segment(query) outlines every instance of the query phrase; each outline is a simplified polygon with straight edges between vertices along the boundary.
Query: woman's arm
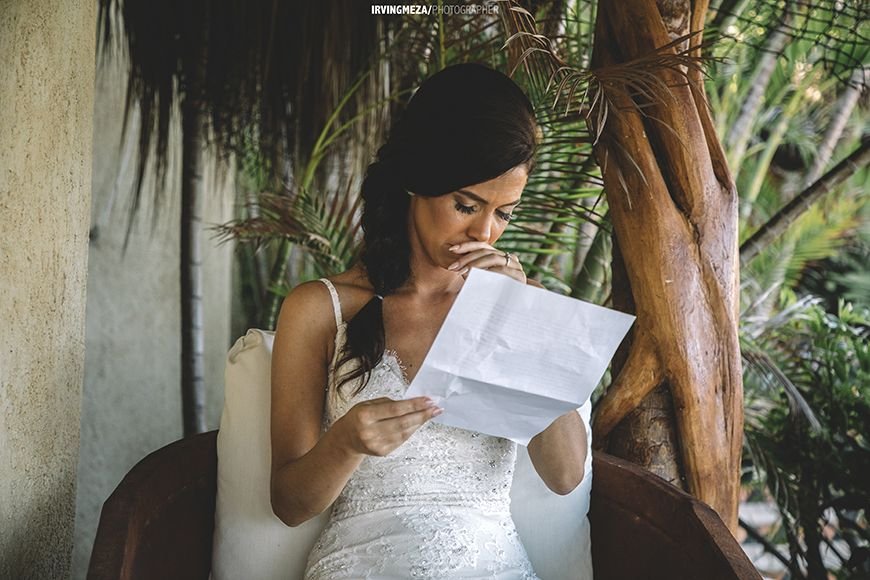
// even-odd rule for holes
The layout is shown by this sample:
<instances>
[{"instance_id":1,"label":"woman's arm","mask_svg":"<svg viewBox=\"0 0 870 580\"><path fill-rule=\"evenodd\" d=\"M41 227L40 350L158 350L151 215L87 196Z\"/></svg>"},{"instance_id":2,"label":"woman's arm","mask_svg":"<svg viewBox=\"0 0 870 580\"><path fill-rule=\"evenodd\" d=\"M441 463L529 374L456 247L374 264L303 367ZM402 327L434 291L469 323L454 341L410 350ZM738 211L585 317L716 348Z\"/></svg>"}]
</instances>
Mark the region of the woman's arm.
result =
<instances>
[{"instance_id":1,"label":"woman's arm","mask_svg":"<svg viewBox=\"0 0 870 580\"><path fill-rule=\"evenodd\" d=\"M331 305L325 304L327 290L319 280L298 285L285 299L278 318L272 358L271 430L272 452L271 501L274 514L289 526L296 526L324 511L337 497L362 460L362 455L349 452L337 439L332 429L321 435L321 423L327 374L328 340L335 332Z\"/></svg>"},{"instance_id":2,"label":"woman's arm","mask_svg":"<svg viewBox=\"0 0 870 580\"><path fill-rule=\"evenodd\" d=\"M531 439L527 447L531 461L536 471L549 489L558 494L563 495L570 493L583 479L588 446L586 428L582 419L576 410L572 410L556 419L551 425Z\"/></svg>"},{"instance_id":3,"label":"woman's arm","mask_svg":"<svg viewBox=\"0 0 870 580\"><path fill-rule=\"evenodd\" d=\"M560 495L568 494L579 484L583 477L588 445L586 427L582 419L576 411L572 411L559 417L546 429L531 439L527 448L532 462L537 472L549 489ZM527 279L528 284L541 288L546 288L535 279Z\"/></svg>"},{"instance_id":4,"label":"woman's arm","mask_svg":"<svg viewBox=\"0 0 870 580\"><path fill-rule=\"evenodd\" d=\"M321 282L315 281L298 286L285 299L280 313L273 347L271 427L272 450L271 501L274 514L289 526L296 526L321 513L334 502L366 455L386 455L402 444L425 422L440 413L440 409L424 396L397 402L387 398L364 401L353 406L321 436L321 425L328 374L328 343L335 335L331 303Z\"/></svg>"}]
</instances>

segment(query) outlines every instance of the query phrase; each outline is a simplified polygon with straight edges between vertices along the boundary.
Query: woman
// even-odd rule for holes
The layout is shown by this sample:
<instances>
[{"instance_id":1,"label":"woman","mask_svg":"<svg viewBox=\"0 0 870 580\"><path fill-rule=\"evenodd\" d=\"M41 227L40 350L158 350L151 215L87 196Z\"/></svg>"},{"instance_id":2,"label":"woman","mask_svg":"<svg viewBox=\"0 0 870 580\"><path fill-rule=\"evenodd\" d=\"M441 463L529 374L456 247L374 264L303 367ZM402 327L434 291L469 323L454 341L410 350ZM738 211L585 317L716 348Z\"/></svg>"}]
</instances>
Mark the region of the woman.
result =
<instances>
[{"instance_id":1,"label":"woman","mask_svg":"<svg viewBox=\"0 0 870 580\"><path fill-rule=\"evenodd\" d=\"M284 299L273 347L272 386L272 504L275 515L293 527L333 506L329 522L309 557L306 578L536 578L509 513L509 493L516 454L514 442L429 421L442 411L425 397L402 400L472 266L486 269L528 282L517 258L493 247L512 217L533 166L538 130L530 101L510 78L482 65L466 64L446 68L420 85L362 184L364 243L360 261L345 273L301 284ZM531 441L527 449L537 472L552 491L566 495L582 480L586 449L585 428L576 411L560 417Z\"/></svg>"}]
</instances>

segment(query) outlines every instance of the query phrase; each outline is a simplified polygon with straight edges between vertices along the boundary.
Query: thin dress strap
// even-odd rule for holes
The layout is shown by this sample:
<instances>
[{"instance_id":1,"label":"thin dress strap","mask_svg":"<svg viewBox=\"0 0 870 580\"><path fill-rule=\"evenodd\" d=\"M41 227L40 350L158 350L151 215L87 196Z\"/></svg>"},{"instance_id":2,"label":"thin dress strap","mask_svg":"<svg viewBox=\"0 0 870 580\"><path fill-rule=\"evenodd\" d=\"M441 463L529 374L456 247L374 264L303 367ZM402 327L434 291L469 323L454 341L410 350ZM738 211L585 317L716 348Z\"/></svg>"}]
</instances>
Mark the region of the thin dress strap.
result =
<instances>
[{"instance_id":1,"label":"thin dress strap","mask_svg":"<svg viewBox=\"0 0 870 580\"><path fill-rule=\"evenodd\" d=\"M337 291L331 281L326 278L320 278L319 280L325 284L329 290L332 298L335 319L337 328L340 328L342 324L342 319L340 303Z\"/></svg>"}]
</instances>

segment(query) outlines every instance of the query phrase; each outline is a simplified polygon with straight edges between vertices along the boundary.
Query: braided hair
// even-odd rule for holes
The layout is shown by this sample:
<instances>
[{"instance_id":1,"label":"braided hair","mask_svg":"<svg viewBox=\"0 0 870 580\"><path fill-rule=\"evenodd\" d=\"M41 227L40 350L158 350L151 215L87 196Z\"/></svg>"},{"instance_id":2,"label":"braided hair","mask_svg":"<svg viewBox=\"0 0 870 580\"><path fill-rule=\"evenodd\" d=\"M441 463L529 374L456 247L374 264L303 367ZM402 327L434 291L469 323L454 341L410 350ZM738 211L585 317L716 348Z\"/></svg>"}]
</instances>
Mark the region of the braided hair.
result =
<instances>
[{"instance_id":1,"label":"braided hair","mask_svg":"<svg viewBox=\"0 0 870 580\"><path fill-rule=\"evenodd\" d=\"M385 350L382 298L399 289L410 277L409 207L411 190L416 195L435 197L493 179L520 165L533 170L538 131L532 105L521 89L507 76L484 65L468 63L447 67L424 81L412 97L399 121L393 125L388 141L378 150L375 162L368 166L361 190L363 201L362 225L364 234L360 259L376 295L348 322L344 347L335 368L357 358L360 364L340 378L338 389L360 376L364 377L354 394L361 392L367 384L372 370L380 362Z\"/></svg>"}]
</instances>

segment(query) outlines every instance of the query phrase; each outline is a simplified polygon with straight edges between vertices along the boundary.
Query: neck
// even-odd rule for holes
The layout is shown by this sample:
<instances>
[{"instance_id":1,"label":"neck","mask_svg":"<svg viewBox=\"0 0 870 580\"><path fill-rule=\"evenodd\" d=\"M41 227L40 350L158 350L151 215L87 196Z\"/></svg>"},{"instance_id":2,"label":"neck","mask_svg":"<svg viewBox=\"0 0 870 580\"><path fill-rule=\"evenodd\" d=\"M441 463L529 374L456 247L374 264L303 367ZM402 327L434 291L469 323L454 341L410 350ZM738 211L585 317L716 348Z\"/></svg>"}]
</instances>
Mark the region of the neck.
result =
<instances>
[{"instance_id":1,"label":"neck","mask_svg":"<svg viewBox=\"0 0 870 580\"><path fill-rule=\"evenodd\" d=\"M465 280L456 272L450 271L422 260L411 260L411 275L404 285L398 289L395 293L412 298L427 301L451 297L455 297L463 286Z\"/></svg>"},{"instance_id":2,"label":"neck","mask_svg":"<svg viewBox=\"0 0 870 580\"><path fill-rule=\"evenodd\" d=\"M425 250L412 229L409 233L410 250L410 269L411 273L408 279L396 292L407 297L427 301L456 296L465 281L458 272L448 270L437 263Z\"/></svg>"}]
</instances>

